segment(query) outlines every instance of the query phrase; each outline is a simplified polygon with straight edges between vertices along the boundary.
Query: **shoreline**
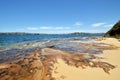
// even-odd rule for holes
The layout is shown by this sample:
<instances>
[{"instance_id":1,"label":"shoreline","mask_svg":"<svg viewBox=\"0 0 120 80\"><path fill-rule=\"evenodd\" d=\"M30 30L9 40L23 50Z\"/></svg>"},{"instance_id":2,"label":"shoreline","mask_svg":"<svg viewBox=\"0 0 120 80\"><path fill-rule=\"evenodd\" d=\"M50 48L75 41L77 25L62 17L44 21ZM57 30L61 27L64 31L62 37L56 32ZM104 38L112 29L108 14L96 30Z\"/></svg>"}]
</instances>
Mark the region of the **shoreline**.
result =
<instances>
[{"instance_id":1,"label":"shoreline","mask_svg":"<svg viewBox=\"0 0 120 80\"><path fill-rule=\"evenodd\" d=\"M82 37L78 36L80 37L75 37L61 38L52 38L48 40L48 39L39 40L25 41L11 44L5 45L4 46L2 45L1 44L0 48L8 48L12 46L16 46L12 48L14 48L19 46L20 45L34 44L38 42L38 43L50 41L54 41L58 40L56 41L67 40L72 40L70 39L75 40L82 39L80 40L85 39L83 40L87 39L85 40L89 39L102 38L102 36L88 36Z\"/></svg>"},{"instance_id":2,"label":"shoreline","mask_svg":"<svg viewBox=\"0 0 120 80\"><path fill-rule=\"evenodd\" d=\"M83 40L83 41L80 39L71 39L68 41L60 41L60 40L55 42L55 41L46 43L40 49L39 47L32 51L31 53L27 50L22 53L30 53L28 56L25 57L29 58L31 57L30 61L32 59L34 63L38 63L36 60L37 60L40 62L39 67L43 67L43 71L41 73L38 68L37 72L34 73L37 78L32 78L32 80L71 80L77 80L81 79L88 80L92 80L93 78L99 80L116 80L120 79L119 75L120 73L120 58L119 60L120 52L120 43L117 39L111 38L104 38L99 37L101 38L95 38L91 41L93 42L87 42ZM9 73L12 70L14 70L14 68L10 68L11 65L4 64L0 64L0 71L5 70L7 69ZM21 58L17 61L15 60L11 62L15 65L12 66L18 66L18 69L20 69L19 66L21 66L21 63L17 63L21 61L21 60L24 61L24 58ZM29 65L32 63L28 63L28 59L26 64L26 58L24 63L23 61L23 64ZM27 77L27 73L23 75L26 76L26 79L27 80L28 79L31 80L30 78L31 76L29 75L27 79ZM1 75L0 78L1 80L5 80L3 79L8 75L5 75L1 78ZM26 80L24 79L21 78L23 77L17 77L18 80ZM33 64L31 67L32 68L33 68L38 65ZM14 72L16 74L21 72L19 70ZM34 70L30 71L30 73L34 72ZM36 44L38 45L39 41L38 43L34 43L34 45ZM0 74L4 74L1 71ZM34 56L37 56L37 57L35 60L35 57ZM16 77L12 75L11 80L12 78L12 77ZM24 74L24 70L20 70L23 71ZM21 74L17 75L17 76L21 76L19 75ZM38 75L42 75L41 77ZM70 51L68 50L73 49ZM31 46L30 43L29 46ZM33 54L36 54L34 55L33 57ZM78 50L81 49L80 51ZM33 44L32 42L31 44ZM112 42L114 43L111 43ZM56 44L53 44L54 43ZM29 52L26 52L27 51ZM74 52L71 52L72 51ZM29 71L28 72L29 74ZM39 79L40 78L42 79Z\"/></svg>"},{"instance_id":3,"label":"shoreline","mask_svg":"<svg viewBox=\"0 0 120 80\"><path fill-rule=\"evenodd\" d=\"M119 80L120 78L119 76L120 72L120 61L119 63L120 59L119 58L120 54L120 42L117 41L117 39L111 38L107 38L97 41L98 43L102 43L100 42L108 44L118 47L119 47L119 48L110 50L104 50L103 53L99 54L95 54L98 56L103 58L105 59L100 59L100 61L101 61L113 64L113 66L114 64L116 68L109 71L111 72L108 74L107 74L99 68L94 68L86 67L85 69L79 68L75 68L74 66L70 66L66 65L64 61L61 59L58 60L58 63L55 64L55 67L57 67L56 74L53 70L53 76L58 79L63 80L77 80L81 79L86 80L94 80L92 79L97 80ZM115 43L112 44L111 41Z\"/></svg>"}]
</instances>

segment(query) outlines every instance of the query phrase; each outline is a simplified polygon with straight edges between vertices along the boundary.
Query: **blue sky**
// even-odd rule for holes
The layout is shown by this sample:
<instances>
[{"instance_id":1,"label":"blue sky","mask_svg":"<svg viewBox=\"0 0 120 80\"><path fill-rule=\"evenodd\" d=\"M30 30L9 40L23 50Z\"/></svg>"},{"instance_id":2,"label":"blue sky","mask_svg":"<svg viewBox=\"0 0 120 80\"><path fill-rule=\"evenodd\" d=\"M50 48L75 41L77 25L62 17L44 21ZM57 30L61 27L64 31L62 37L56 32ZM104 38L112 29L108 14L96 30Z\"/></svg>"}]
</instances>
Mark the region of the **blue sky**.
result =
<instances>
[{"instance_id":1,"label":"blue sky","mask_svg":"<svg viewBox=\"0 0 120 80\"><path fill-rule=\"evenodd\" d=\"M21 32L40 33L61 33L80 32L90 32L94 33L99 32L105 32L111 28L119 19L120 21L120 0L0 0L0 32Z\"/></svg>"}]
</instances>

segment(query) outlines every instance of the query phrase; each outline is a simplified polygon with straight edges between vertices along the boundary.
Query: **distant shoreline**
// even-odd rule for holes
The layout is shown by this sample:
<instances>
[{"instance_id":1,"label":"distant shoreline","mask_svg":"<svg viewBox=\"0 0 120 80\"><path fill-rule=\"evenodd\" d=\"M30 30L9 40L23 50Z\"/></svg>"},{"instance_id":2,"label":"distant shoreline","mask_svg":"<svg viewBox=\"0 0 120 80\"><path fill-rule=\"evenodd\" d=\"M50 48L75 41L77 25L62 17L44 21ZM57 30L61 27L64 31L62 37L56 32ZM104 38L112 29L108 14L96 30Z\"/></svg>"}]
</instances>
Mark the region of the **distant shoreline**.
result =
<instances>
[{"instance_id":1,"label":"distant shoreline","mask_svg":"<svg viewBox=\"0 0 120 80\"><path fill-rule=\"evenodd\" d=\"M50 33L35 33L23 32L0 32L0 34L37 34L35 35L44 34L49 34L54 35ZM86 32L72 32L70 33L59 33L60 34L106 34L104 33L98 33ZM57 33L57 34L58 34L58 33Z\"/></svg>"}]
</instances>

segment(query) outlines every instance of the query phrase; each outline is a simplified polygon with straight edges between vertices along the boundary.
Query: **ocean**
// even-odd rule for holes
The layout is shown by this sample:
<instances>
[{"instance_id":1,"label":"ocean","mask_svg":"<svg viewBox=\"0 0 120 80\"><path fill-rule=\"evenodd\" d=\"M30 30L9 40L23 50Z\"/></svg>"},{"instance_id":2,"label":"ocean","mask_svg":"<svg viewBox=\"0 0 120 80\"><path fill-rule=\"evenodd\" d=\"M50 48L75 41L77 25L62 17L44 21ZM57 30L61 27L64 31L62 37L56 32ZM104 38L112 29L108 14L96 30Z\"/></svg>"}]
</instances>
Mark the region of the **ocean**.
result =
<instances>
[{"instance_id":1,"label":"ocean","mask_svg":"<svg viewBox=\"0 0 120 80\"><path fill-rule=\"evenodd\" d=\"M5 34L0 33L0 45L1 47L5 46L3 47L14 44L28 42L33 41L37 41L52 40L58 39L71 38L78 38L89 37L93 37L102 36L105 34L103 33L86 33L72 34L30 34L24 33L26 34L16 33L18 34L14 33L3 33Z\"/></svg>"},{"instance_id":2,"label":"ocean","mask_svg":"<svg viewBox=\"0 0 120 80\"><path fill-rule=\"evenodd\" d=\"M103 33L92 34L88 33L72 34L32 34L24 33L26 34L16 33L18 34L14 33L7 33L3 34L0 34L0 63L5 62L13 61L24 57L28 55L33 52L37 47L39 53L42 50L40 49L47 48L52 48L66 51L70 53L71 54L73 54L75 52L86 53L90 53L94 54L103 53L101 52L104 50L95 48L96 46L101 47L102 44L103 46L106 44L98 43L94 43L94 39L96 39L96 37L100 37L104 35ZM89 47L85 47L86 44Z\"/></svg>"}]
</instances>

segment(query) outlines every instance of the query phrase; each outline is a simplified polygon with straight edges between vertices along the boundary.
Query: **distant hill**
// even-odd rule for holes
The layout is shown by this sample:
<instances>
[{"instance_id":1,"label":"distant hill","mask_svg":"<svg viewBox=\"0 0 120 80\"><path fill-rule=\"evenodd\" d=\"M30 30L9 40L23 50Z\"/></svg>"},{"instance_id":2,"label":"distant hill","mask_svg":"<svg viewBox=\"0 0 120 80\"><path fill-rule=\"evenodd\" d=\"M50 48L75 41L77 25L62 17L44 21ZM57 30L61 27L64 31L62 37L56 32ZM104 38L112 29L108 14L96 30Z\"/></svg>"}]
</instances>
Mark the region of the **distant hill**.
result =
<instances>
[{"instance_id":1,"label":"distant hill","mask_svg":"<svg viewBox=\"0 0 120 80\"><path fill-rule=\"evenodd\" d=\"M92 34L90 35L97 34L100 35L98 34L102 35L105 33L94 33L82 32L78 32L68 33L58 34L54 34L42 33L33 33L21 32L0 32L0 35L65 35L63 34L67 35L71 34L69 35L85 35L83 34L87 35Z\"/></svg>"},{"instance_id":2,"label":"distant hill","mask_svg":"<svg viewBox=\"0 0 120 80\"><path fill-rule=\"evenodd\" d=\"M39 35L43 33L33 33L21 32L0 32L0 35Z\"/></svg>"},{"instance_id":3,"label":"distant hill","mask_svg":"<svg viewBox=\"0 0 120 80\"><path fill-rule=\"evenodd\" d=\"M71 33L67 33L69 34L76 35L85 34L89 34L91 33L79 32L75 32Z\"/></svg>"},{"instance_id":4,"label":"distant hill","mask_svg":"<svg viewBox=\"0 0 120 80\"><path fill-rule=\"evenodd\" d=\"M120 38L120 21L118 21L109 31L105 33L105 37L111 37Z\"/></svg>"}]
</instances>

